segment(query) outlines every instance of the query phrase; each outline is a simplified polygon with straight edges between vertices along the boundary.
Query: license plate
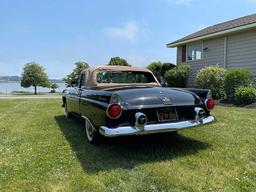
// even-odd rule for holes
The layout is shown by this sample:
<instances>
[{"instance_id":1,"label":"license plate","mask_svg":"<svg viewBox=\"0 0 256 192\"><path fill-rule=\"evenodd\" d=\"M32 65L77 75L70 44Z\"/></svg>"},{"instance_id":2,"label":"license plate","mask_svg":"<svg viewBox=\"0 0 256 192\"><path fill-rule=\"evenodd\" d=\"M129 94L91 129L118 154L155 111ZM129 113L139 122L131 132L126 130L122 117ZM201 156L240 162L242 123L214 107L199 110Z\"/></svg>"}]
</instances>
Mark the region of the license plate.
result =
<instances>
[{"instance_id":1,"label":"license plate","mask_svg":"<svg viewBox=\"0 0 256 192\"><path fill-rule=\"evenodd\" d=\"M170 108L166 109L160 109L157 111L158 119L160 122L165 121L173 121L178 120L177 113L175 108Z\"/></svg>"}]
</instances>

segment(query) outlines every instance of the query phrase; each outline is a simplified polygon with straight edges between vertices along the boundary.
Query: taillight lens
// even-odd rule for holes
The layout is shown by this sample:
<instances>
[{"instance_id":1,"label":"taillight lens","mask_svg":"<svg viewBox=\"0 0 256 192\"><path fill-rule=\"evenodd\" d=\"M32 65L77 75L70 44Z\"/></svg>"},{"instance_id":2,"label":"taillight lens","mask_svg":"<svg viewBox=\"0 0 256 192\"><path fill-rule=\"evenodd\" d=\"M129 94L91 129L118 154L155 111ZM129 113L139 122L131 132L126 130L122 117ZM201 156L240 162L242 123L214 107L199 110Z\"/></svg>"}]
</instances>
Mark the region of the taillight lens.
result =
<instances>
[{"instance_id":1,"label":"taillight lens","mask_svg":"<svg viewBox=\"0 0 256 192\"><path fill-rule=\"evenodd\" d=\"M110 104L107 109L107 116L112 119L116 119L120 117L122 112L122 109L120 105L118 104Z\"/></svg>"},{"instance_id":2,"label":"taillight lens","mask_svg":"<svg viewBox=\"0 0 256 192\"><path fill-rule=\"evenodd\" d=\"M205 105L207 109L208 110L212 110L214 108L215 104L213 99L206 99L205 101Z\"/></svg>"}]
</instances>

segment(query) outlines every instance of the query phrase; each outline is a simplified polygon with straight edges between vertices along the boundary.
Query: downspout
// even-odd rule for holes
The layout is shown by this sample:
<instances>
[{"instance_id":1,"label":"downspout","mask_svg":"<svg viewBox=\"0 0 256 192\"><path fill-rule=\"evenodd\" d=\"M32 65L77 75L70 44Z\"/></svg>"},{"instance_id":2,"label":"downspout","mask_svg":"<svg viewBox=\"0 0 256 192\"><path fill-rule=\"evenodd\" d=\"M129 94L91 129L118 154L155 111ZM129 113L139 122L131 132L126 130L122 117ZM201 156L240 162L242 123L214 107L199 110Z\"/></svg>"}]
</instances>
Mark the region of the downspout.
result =
<instances>
[{"instance_id":1,"label":"downspout","mask_svg":"<svg viewBox=\"0 0 256 192\"><path fill-rule=\"evenodd\" d=\"M225 70L227 67L227 39L228 41L227 36L225 36L224 39L224 62L223 62Z\"/></svg>"},{"instance_id":2,"label":"downspout","mask_svg":"<svg viewBox=\"0 0 256 192\"><path fill-rule=\"evenodd\" d=\"M178 60L179 62L179 54L178 53L179 49L180 48L176 47L176 65L180 64L179 63Z\"/></svg>"}]
</instances>

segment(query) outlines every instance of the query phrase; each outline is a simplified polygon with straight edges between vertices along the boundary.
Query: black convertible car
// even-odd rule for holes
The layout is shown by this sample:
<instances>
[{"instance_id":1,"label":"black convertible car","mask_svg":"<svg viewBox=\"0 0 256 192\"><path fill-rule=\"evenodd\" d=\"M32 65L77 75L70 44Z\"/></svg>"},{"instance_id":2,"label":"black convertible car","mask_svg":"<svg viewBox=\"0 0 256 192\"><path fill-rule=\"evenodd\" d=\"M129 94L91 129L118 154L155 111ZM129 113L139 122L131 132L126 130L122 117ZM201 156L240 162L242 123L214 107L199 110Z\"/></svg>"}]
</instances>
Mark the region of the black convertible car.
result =
<instances>
[{"instance_id":1,"label":"black convertible car","mask_svg":"<svg viewBox=\"0 0 256 192\"><path fill-rule=\"evenodd\" d=\"M193 89L165 88L161 86L151 71L143 68L126 67L118 66L105 66L96 68L89 68L81 73L78 85L64 90L62 99L66 117L77 115L81 116L84 120L87 138L89 142L95 144L99 142L101 136L110 137L147 134L163 132L171 132L212 122L216 119L209 113L214 107L214 103L209 90L201 89Z\"/></svg>"}]
</instances>

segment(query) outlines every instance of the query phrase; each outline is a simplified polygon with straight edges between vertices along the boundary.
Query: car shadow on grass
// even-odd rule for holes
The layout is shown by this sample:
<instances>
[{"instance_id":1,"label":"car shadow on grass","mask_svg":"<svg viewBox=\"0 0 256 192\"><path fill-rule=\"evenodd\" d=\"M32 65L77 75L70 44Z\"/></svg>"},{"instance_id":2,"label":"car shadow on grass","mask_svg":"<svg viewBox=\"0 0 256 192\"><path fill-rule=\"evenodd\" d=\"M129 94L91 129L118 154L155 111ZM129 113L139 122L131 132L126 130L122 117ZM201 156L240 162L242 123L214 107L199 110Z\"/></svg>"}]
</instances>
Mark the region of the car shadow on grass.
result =
<instances>
[{"instance_id":1,"label":"car shadow on grass","mask_svg":"<svg viewBox=\"0 0 256 192\"><path fill-rule=\"evenodd\" d=\"M105 171L119 168L124 169L133 169L136 165L144 163L157 162L174 159L178 157L194 154L211 146L207 143L203 142L177 134L158 134L142 136L136 136L113 138L104 140L103 143L97 146L92 145L87 142L84 128L81 121L74 119L66 119L65 116L56 116L55 119L64 135L75 153L81 164L81 165L86 173L93 173L101 171Z\"/></svg>"}]
</instances>

